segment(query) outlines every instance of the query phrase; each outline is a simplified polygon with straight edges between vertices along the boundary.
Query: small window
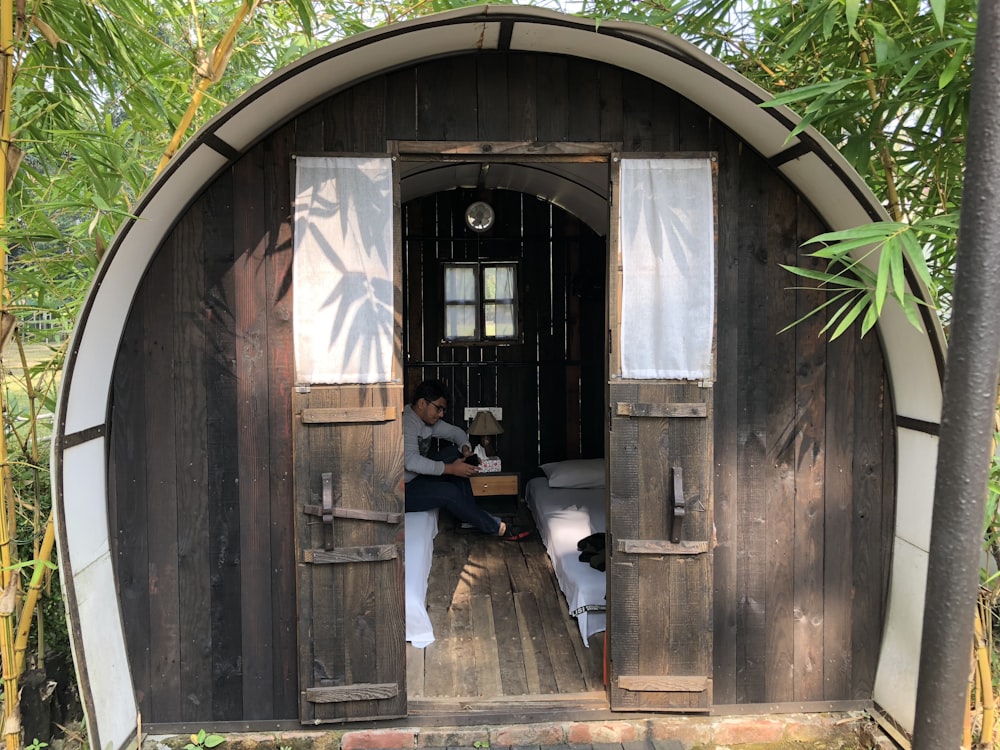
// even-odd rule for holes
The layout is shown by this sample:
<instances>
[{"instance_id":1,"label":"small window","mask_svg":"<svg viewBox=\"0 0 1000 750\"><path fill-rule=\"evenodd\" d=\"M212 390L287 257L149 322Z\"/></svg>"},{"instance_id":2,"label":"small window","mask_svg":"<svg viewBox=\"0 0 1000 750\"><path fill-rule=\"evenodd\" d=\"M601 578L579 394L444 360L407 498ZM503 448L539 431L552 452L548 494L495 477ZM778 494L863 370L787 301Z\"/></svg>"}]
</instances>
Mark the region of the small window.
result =
<instances>
[{"instance_id":1,"label":"small window","mask_svg":"<svg viewBox=\"0 0 1000 750\"><path fill-rule=\"evenodd\" d=\"M517 265L513 263L501 264L463 263L444 265L444 300L445 314L444 337L446 341L504 341L515 340L519 337L517 307Z\"/></svg>"}]
</instances>

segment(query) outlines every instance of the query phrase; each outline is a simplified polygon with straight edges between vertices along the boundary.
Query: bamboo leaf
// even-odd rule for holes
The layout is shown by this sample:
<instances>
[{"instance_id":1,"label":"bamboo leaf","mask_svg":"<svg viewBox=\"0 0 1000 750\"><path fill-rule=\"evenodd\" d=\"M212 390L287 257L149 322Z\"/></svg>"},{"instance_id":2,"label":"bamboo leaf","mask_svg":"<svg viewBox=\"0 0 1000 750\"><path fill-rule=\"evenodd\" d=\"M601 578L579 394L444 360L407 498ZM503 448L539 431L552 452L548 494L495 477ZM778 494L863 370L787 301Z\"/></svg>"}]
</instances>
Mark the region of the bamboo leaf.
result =
<instances>
[{"instance_id":1,"label":"bamboo leaf","mask_svg":"<svg viewBox=\"0 0 1000 750\"><path fill-rule=\"evenodd\" d=\"M939 30L944 31L945 12L947 0L930 0L930 5Z\"/></svg>"},{"instance_id":2,"label":"bamboo leaf","mask_svg":"<svg viewBox=\"0 0 1000 750\"><path fill-rule=\"evenodd\" d=\"M831 259L838 259L848 255L851 250L866 247L876 249L878 245L873 245L872 238L857 238L859 239L847 240L833 243L807 254L812 257ZM879 238L880 242L885 242L884 238Z\"/></svg>"},{"instance_id":3,"label":"bamboo leaf","mask_svg":"<svg viewBox=\"0 0 1000 750\"><path fill-rule=\"evenodd\" d=\"M891 254L886 247L883 247L879 260L874 299L874 308L880 313L886 297L891 273Z\"/></svg>"},{"instance_id":4,"label":"bamboo leaf","mask_svg":"<svg viewBox=\"0 0 1000 750\"><path fill-rule=\"evenodd\" d=\"M938 89L946 89L960 69L965 61L965 46L960 43L946 66L938 78Z\"/></svg>"},{"instance_id":5,"label":"bamboo leaf","mask_svg":"<svg viewBox=\"0 0 1000 750\"><path fill-rule=\"evenodd\" d=\"M821 328L820 333L826 333L830 328L834 326L851 307L851 300L857 299L857 293L853 294L850 294L848 301L833 310L833 311L829 316L825 325Z\"/></svg>"},{"instance_id":6,"label":"bamboo leaf","mask_svg":"<svg viewBox=\"0 0 1000 750\"><path fill-rule=\"evenodd\" d=\"M867 309L867 310L861 325L861 336L864 337L872 329L879 319L880 313L876 310L874 304Z\"/></svg>"},{"instance_id":7,"label":"bamboo leaf","mask_svg":"<svg viewBox=\"0 0 1000 750\"><path fill-rule=\"evenodd\" d=\"M925 285L929 288L933 288L933 281L931 278L923 252L913 232L905 232L900 235L902 248L904 253L909 260L911 266Z\"/></svg>"},{"instance_id":8,"label":"bamboo leaf","mask_svg":"<svg viewBox=\"0 0 1000 750\"><path fill-rule=\"evenodd\" d=\"M840 275L827 273L828 272L788 265L779 264L780 267L796 275L826 283L834 284L841 287L860 288L866 288L859 281Z\"/></svg>"},{"instance_id":9,"label":"bamboo leaf","mask_svg":"<svg viewBox=\"0 0 1000 750\"><path fill-rule=\"evenodd\" d=\"M899 235L897 235L886 243L882 253L889 255L889 269L892 287L896 297L902 303L906 293L906 282L904 268L902 243L899 239Z\"/></svg>"},{"instance_id":10,"label":"bamboo leaf","mask_svg":"<svg viewBox=\"0 0 1000 750\"><path fill-rule=\"evenodd\" d=\"M857 318L863 310L870 305L871 301L870 297L866 295L862 295L853 306L843 317L836 329L835 329L829 339L834 340L844 333Z\"/></svg>"},{"instance_id":11,"label":"bamboo leaf","mask_svg":"<svg viewBox=\"0 0 1000 750\"><path fill-rule=\"evenodd\" d=\"M920 313L916 304L911 300L907 300L907 302L901 305L903 312L910 324L919 331L923 331L924 329L923 323L920 319Z\"/></svg>"},{"instance_id":12,"label":"bamboo leaf","mask_svg":"<svg viewBox=\"0 0 1000 750\"><path fill-rule=\"evenodd\" d=\"M895 222L882 221L863 224L852 228L821 234L814 237L808 242L833 242L854 239L867 239L871 241L882 239L905 228L907 225Z\"/></svg>"},{"instance_id":13,"label":"bamboo leaf","mask_svg":"<svg viewBox=\"0 0 1000 750\"><path fill-rule=\"evenodd\" d=\"M779 330L778 334L786 332L797 326L801 323L818 314L828 307L852 292L848 291L842 291L832 297L820 305L814 308L793 322ZM808 291L815 291L811 289Z\"/></svg>"},{"instance_id":14,"label":"bamboo leaf","mask_svg":"<svg viewBox=\"0 0 1000 750\"><path fill-rule=\"evenodd\" d=\"M787 91L777 95L772 99L761 103L761 107L767 108L791 104L812 99L826 93L836 93L853 83L852 79L845 78L832 81L804 86Z\"/></svg>"},{"instance_id":15,"label":"bamboo leaf","mask_svg":"<svg viewBox=\"0 0 1000 750\"><path fill-rule=\"evenodd\" d=\"M852 29L856 26L858 15L860 8L860 0L846 0L845 7L845 13L848 26Z\"/></svg>"},{"instance_id":16,"label":"bamboo leaf","mask_svg":"<svg viewBox=\"0 0 1000 750\"><path fill-rule=\"evenodd\" d=\"M315 15L311 4L305 0L289 0L290 4L295 11L302 26L307 39L313 37L313 22Z\"/></svg>"}]
</instances>

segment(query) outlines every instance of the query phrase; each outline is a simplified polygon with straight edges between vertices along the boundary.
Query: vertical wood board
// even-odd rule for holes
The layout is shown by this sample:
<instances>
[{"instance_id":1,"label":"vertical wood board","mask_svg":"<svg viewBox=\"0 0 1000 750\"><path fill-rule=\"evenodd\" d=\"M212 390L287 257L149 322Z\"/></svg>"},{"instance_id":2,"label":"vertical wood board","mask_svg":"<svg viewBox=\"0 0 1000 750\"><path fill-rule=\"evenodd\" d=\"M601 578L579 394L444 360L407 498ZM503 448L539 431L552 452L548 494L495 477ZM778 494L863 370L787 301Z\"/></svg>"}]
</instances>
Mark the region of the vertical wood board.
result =
<instances>
[{"instance_id":1,"label":"vertical wood board","mask_svg":"<svg viewBox=\"0 0 1000 750\"><path fill-rule=\"evenodd\" d=\"M158 687L151 695L151 709L155 715L176 716L181 715L180 654L180 623L177 545L177 426L173 389L175 352L173 333L175 318L174 274L175 252L162 252L155 257L148 273L157 281L144 300L144 309L146 388L142 439L148 447L147 479L148 509L146 534L148 539L150 629L149 638L151 684Z\"/></svg>"},{"instance_id":2,"label":"vertical wood board","mask_svg":"<svg viewBox=\"0 0 1000 750\"><path fill-rule=\"evenodd\" d=\"M238 162L234 170L234 292L236 336L237 443L239 454L239 487L241 518L240 567L242 597L241 616L244 646L253 649L254 658L244 653L243 684L244 713L273 713L273 690L274 648L270 582L272 566L270 543L270 497L271 485L269 409L270 377L267 354L267 328L268 302L265 253L267 236L264 182L264 148L260 146Z\"/></svg>"}]
</instances>

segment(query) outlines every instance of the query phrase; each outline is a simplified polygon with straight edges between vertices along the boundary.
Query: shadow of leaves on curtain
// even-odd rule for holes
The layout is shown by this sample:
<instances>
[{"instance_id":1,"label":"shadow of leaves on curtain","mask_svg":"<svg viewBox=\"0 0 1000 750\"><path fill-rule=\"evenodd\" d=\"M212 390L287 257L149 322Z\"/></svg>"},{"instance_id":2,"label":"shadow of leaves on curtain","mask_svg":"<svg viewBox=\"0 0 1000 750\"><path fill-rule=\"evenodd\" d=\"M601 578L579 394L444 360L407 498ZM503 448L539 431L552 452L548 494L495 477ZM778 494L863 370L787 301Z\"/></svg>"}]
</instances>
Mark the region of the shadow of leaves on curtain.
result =
<instances>
[{"instance_id":1,"label":"shadow of leaves on curtain","mask_svg":"<svg viewBox=\"0 0 1000 750\"><path fill-rule=\"evenodd\" d=\"M320 191L313 192L309 203L306 230L340 278L320 305L320 309L336 309L326 341L331 354L342 359L334 367L343 370L352 360L367 364L382 361L387 345L391 350L394 334L394 301L391 268L392 246L385 241L385 228L392 225L391 201L386 201L384 191L391 188L391 184L375 179L363 170L356 170L350 190L338 185L336 200L331 200ZM342 239L348 254L332 244L323 228L330 228L329 235ZM351 268L345 259L360 263L360 268Z\"/></svg>"}]
</instances>

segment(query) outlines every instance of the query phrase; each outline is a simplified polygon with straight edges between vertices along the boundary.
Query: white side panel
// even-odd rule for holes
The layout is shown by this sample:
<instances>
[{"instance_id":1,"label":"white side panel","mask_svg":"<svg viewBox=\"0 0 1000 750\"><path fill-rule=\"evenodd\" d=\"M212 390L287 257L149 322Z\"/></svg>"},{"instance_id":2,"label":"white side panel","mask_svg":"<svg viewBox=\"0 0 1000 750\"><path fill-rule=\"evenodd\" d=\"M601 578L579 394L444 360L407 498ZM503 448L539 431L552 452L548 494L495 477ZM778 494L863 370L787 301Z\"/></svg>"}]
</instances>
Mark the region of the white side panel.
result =
<instances>
[{"instance_id":1,"label":"white side panel","mask_svg":"<svg viewBox=\"0 0 1000 750\"><path fill-rule=\"evenodd\" d=\"M929 551L938 444L939 437L907 429L898 429L897 434L898 448L896 532L896 537L925 552Z\"/></svg>"},{"instance_id":2,"label":"white side panel","mask_svg":"<svg viewBox=\"0 0 1000 750\"><path fill-rule=\"evenodd\" d=\"M894 545L893 568L890 589L888 618L874 687L874 700L883 708L908 732L913 732L914 721L928 558L927 552L897 538Z\"/></svg>"},{"instance_id":3,"label":"white side panel","mask_svg":"<svg viewBox=\"0 0 1000 750\"><path fill-rule=\"evenodd\" d=\"M79 324L73 344L78 351L73 360L72 377L63 396L66 402L66 422L64 433L69 434L101 424L106 421L112 369L124 324L137 287L154 251L175 222L181 208L187 204L190 198L225 162L224 157L204 145L183 161L169 179L160 183L159 188L144 208L140 219L131 225L112 256L107 258L98 273L99 287L92 288L89 293L91 308Z\"/></svg>"},{"instance_id":4,"label":"white side panel","mask_svg":"<svg viewBox=\"0 0 1000 750\"><path fill-rule=\"evenodd\" d=\"M65 522L65 537L69 548L60 551L61 555L68 556L71 569L75 571L82 570L109 554L109 522L107 514L107 501L105 467L105 440L96 439L64 450L62 462L63 474L61 483L63 488L62 516Z\"/></svg>"},{"instance_id":5,"label":"white side panel","mask_svg":"<svg viewBox=\"0 0 1000 750\"><path fill-rule=\"evenodd\" d=\"M941 418L943 398L943 385L938 376L937 364L928 333L917 329L911 324L897 304L888 302L884 307L878 323L892 387L896 413L901 416L937 424Z\"/></svg>"},{"instance_id":6,"label":"white side panel","mask_svg":"<svg viewBox=\"0 0 1000 750\"><path fill-rule=\"evenodd\" d=\"M778 168L796 187L809 197L823 219L835 230L841 230L871 223L872 219L865 207L856 197L846 184L832 175L830 170L816 153L809 153L782 165ZM870 195L869 189L864 188L865 195Z\"/></svg>"},{"instance_id":7,"label":"white side panel","mask_svg":"<svg viewBox=\"0 0 1000 750\"><path fill-rule=\"evenodd\" d=\"M67 540L67 546L59 551L67 562L59 567L64 589L71 592L76 608L67 608L67 616L72 624L71 633L80 633L79 638L71 638L79 684L89 689L89 699L85 704L92 747L122 747L136 730L137 709L125 645L123 627L109 545L105 473L105 441L95 439L63 451L61 467L62 513L55 515L64 526L59 528L59 537Z\"/></svg>"},{"instance_id":8,"label":"white side panel","mask_svg":"<svg viewBox=\"0 0 1000 750\"><path fill-rule=\"evenodd\" d=\"M898 458L896 530L886 625L876 677L874 700L908 731L913 731L927 572L938 443L938 437L900 427L897 431Z\"/></svg>"},{"instance_id":9,"label":"white side panel","mask_svg":"<svg viewBox=\"0 0 1000 750\"><path fill-rule=\"evenodd\" d=\"M73 585L77 593L77 610L86 661L87 676L94 708L94 716L87 716L89 728L99 728L99 736L94 736L95 729L91 729L90 747L122 748L136 730L138 709L135 701L110 555L105 555L91 566L75 573ZM73 655L80 665L79 653Z\"/></svg>"}]
</instances>

